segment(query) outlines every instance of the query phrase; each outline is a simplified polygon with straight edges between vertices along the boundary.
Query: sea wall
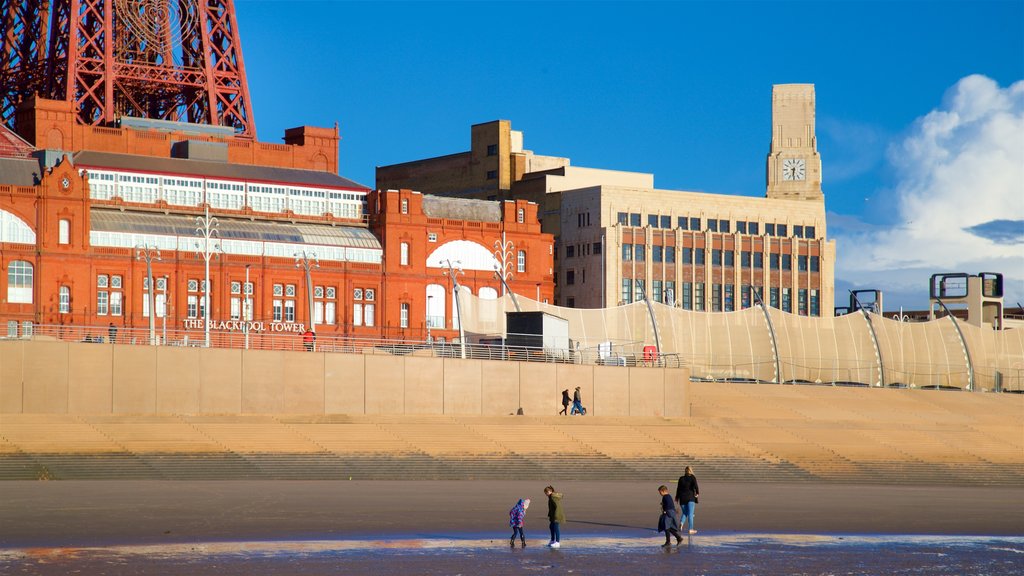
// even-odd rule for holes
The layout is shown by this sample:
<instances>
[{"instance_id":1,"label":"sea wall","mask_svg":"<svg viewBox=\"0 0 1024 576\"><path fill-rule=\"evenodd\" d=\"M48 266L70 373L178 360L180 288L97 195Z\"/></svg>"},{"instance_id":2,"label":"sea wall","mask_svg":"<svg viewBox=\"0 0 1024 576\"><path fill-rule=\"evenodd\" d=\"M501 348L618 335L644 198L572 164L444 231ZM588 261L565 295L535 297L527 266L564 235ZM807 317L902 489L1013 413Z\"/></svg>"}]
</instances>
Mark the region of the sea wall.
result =
<instances>
[{"instance_id":1,"label":"sea wall","mask_svg":"<svg viewBox=\"0 0 1024 576\"><path fill-rule=\"evenodd\" d=\"M140 346L48 341L15 340L0 342L0 413L97 414L378 414L508 415L522 408L525 415L555 415L560 409L561 390L579 387L588 413L597 416L686 417L690 409L686 392L690 374L686 368L653 368L474 360L413 356Z\"/></svg>"}]
</instances>

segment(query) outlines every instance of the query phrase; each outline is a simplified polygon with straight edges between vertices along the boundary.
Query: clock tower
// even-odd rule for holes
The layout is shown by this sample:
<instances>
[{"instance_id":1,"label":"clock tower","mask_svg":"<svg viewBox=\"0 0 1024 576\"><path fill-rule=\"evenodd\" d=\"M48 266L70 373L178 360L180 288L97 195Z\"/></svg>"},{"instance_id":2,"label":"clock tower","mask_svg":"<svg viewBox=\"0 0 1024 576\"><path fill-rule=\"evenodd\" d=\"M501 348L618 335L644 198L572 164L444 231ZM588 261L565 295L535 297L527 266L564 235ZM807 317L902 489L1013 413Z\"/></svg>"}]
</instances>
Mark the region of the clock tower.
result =
<instances>
[{"instance_id":1,"label":"clock tower","mask_svg":"<svg viewBox=\"0 0 1024 576\"><path fill-rule=\"evenodd\" d=\"M767 198L778 199L822 200L821 181L821 159L816 147L815 124L815 96L813 84L784 84L773 86L772 103L772 136L770 150L767 160Z\"/></svg>"}]
</instances>

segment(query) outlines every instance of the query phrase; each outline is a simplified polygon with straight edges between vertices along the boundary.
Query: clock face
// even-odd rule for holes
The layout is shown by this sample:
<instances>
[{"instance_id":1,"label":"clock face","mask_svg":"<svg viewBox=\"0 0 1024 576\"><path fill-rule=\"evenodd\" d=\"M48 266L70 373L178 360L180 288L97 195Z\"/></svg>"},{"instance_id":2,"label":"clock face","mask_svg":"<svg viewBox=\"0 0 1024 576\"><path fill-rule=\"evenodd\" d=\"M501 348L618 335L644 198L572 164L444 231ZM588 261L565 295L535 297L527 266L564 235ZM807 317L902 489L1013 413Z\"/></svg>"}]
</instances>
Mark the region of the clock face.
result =
<instances>
[{"instance_id":1,"label":"clock face","mask_svg":"<svg viewBox=\"0 0 1024 576\"><path fill-rule=\"evenodd\" d=\"M788 158L783 161L783 180L790 181L801 181L805 180L805 160L797 158Z\"/></svg>"}]
</instances>

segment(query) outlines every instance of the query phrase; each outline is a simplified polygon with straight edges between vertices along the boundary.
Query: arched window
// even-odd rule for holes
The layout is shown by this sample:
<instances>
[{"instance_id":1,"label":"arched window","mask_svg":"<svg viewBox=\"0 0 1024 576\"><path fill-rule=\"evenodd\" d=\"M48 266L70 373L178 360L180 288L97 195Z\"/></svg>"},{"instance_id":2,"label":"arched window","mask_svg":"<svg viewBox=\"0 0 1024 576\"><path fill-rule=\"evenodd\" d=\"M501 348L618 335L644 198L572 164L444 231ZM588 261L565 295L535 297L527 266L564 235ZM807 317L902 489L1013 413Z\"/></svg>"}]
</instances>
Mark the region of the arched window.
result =
<instances>
[{"instance_id":1,"label":"arched window","mask_svg":"<svg viewBox=\"0 0 1024 576\"><path fill-rule=\"evenodd\" d=\"M23 261L12 261L8 266L8 285L7 300L9 303L32 304L33 280L33 267L29 262Z\"/></svg>"},{"instance_id":2,"label":"arched window","mask_svg":"<svg viewBox=\"0 0 1024 576\"><path fill-rule=\"evenodd\" d=\"M445 287L439 284L431 284L426 287L427 306L426 307L426 319L428 324L431 328L444 329L446 325L445 319L446 301L446 291Z\"/></svg>"},{"instance_id":3,"label":"arched window","mask_svg":"<svg viewBox=\"0 0 1024 576\"><path fill-rule=\"evenodd\" d=\"M517 273L524 273L526 270L526 252L523 250L519 250L517 258Z\"/></svg>"},{"instance_id":4,"label":"arched window","mask_svg":"<svg viewBox=\"0 0 1024 576\"><path fill-rule=\"evenodd\" d=\"M400 243L400 265L405 266L409 266L409 244L404 242Z\"/></svg>"},{"instance_id":5,"label":"arched window","mask_svg":"<svg viewBox=\"0 0 1024 576\"><path fill-rule=\"evenodd\" d=\"M29 225L17 216L10 212L0 209L0 243L36 244L36 237L35 233Z\"/></svg>"}]
</instances>

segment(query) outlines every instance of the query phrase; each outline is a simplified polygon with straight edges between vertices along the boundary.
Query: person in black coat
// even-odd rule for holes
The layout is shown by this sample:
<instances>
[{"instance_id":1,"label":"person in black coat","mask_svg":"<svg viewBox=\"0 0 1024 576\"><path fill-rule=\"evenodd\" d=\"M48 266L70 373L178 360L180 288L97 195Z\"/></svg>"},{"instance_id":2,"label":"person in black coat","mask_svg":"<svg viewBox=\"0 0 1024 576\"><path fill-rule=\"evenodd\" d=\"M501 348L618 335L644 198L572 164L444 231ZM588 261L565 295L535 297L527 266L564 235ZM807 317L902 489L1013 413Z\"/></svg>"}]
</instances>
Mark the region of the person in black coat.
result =
<instances>
[{"instance_id":1,"label":"person in black coat","mask_svg":"<svg viewBox=\"0 0 1024 576\"><path fill-rule=\"evenodd\" d=\"M683 526L689 525L689 534L697 534L694 523L695 507L699 498L699 489L696 477L694 475L691 467L687 466L684 471L684 475L679 478L677 488L675 500L679 503L682 510L682 522Z\"/></svg>"},{"instance_id":2,"label":"person in black coat","mask_svg":"<svg viewBox=\"0 0 1024 576\"><path fill-rule=\"evenodd\" d=\"M668 487L663 485L658 488L658 491L661 496L661 513L658 524L658 532L664 532L666 540L662 547L671 547L671 536L675 536L677 545L681 542L682 538L679 532L679 521L677 517L675 505L672 498L669 494Z\"/></svg>"},{"instance_id":3,"label":"person in black coat","mask_svg":"<svg viewBox=\"0 0 1024 576\"><path fill-rule=\"evenodd\" d=\"M562 390L562 397L561 401L563 408L558 414L566 414L567 416L568 407L571 401L569 394L568 389Z\"/></svg>"}]
</instances>

